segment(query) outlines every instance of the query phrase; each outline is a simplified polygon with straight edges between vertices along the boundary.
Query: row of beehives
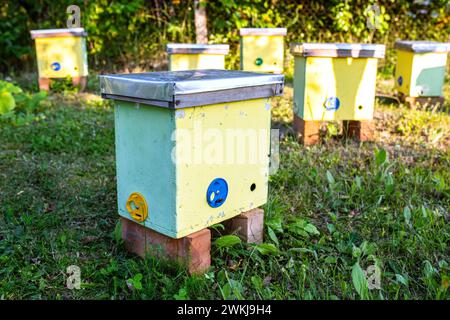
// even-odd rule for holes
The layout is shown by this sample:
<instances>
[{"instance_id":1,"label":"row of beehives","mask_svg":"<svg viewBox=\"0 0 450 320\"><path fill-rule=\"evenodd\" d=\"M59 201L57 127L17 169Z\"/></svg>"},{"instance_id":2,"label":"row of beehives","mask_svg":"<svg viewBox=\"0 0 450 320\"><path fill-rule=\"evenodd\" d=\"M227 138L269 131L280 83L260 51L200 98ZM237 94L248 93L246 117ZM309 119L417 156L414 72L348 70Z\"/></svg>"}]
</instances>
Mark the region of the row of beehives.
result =
<instances>
[{"instance_id":1,"label":"row of beehives","mask_svg":"<svg viewBox=\"0 0 450 320\"><path fill-rule=\"evenodd\" d=\"M373 111L373 102L377 59L384 57L385 46L376 44L291 43L291 52L295 57L294 87L298 90L295 99L295 112L301 118L307 120L357 120L370 119ZM395 74L396 89L405 97L441 97L446 65L447 53L450 49L450 44L425 41L399 41L394 45L398 50L398 61ZM31 31L32 36L36 41L36 48L40 81L43 89L48 89L49 78L63 78L70 76L78 82L88 74L86 46L85 42L86 32L81 28L76 29L56 29ZM284 44L285 28L245 28L240 30L241 40L241 70L259 72L282 73L284 62ZM225 44L204 45L200 44L167 44L167 50L169 57L169 70L218 69L225 69L225 56L229 50L229 46ZM316 108L319 104L325 108Z\"/></svg>"},{"instance_id":2,"label":"row of beehives","mask_svg":"<svg viewBox=\"0 0 450 320\"><path fill-rule=\"evenodd\" d=\"M252 130L256 132L263 131L266 138L270 135L270 96L283 94L284 76L279 75L283 69L285 29L242 29L241 34L241 69L261 73L204 69L224 69L224 56L228 51L228 45L196 45L176 44L168 45L171 70L192 70L184 71L101 76L102 97L115 100L116 159L118 182L118 207L120 215L173 238L180 238L264 204L267 199L270 143L267 139L259 145L263 161L234 162L208 155L208 159L202 158L214 145L204 145L196 138L199 130L212 137L225 137L228 131ZM309 144L318 133L317 126L320 121L333 120L349 120L349 129L363 134L367 128L360 126L373 118L377 60L384 57L386 47L375 44L347 44L297 43L290 46L295 57L294 98L295 126ZM423 94L429 96L440 95L449 45L429 42L398 42L399 61L396 78L399 88L405 88L405 95ZM36 41L40 78L87 76L86 50L84 38L86 34L82 30L47 30L31 32ZM170 139L175 129L187 135ZM223 145L223 140L217 139L216 145ZM172 158L183 153L186 158Z\"/></svg>"}]
</instances>

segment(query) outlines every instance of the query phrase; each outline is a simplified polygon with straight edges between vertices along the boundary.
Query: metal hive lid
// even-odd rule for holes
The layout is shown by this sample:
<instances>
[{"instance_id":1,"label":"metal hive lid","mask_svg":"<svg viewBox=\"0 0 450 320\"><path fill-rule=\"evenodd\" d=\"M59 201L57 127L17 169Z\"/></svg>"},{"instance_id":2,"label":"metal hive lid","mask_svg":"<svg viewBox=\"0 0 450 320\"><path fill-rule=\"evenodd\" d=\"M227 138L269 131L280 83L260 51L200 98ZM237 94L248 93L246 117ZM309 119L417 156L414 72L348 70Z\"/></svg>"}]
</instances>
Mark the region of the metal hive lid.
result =
<instances>
[{"instance_id":1,"label":"metal hive lid","mask_svg":"<svg viewBox=\"0 0 450 320\"><path fill-rule=\"evenodd\" d=\"M82 28L69 28L65 29L49 29L35 30L31 30L30 32L32 39L39 38L59 37L62 36L78 36L82 37L87 36L87 32Z\"/></svg>"},{"instance_id":2,"label":"metal hive lid","mask_svg":"<svg viewBox=\"0 0 450 320\"><path fill-rule=\"evenodd\" d=\"M446 52L450 52L450 43L444 43L433 41L396 41L394 47L397 49L408 51L421 53L432 52L440 52L444 53Z\"/></svg>"},{"instance_id":3,"label":"metal hive lid","mask_svg":"<svg viewBox=\"0 0 450 320\"><path fill-rule=\"evenodd\" d=\"M257 35L266 36L284 36L288 33L286 28L241 28L240 31L240 36L259 36Z\"/></svg>"},{"instance_id":4,"label":"metal hive lid","mask_svg":"<svg viewBox=\"0 0 450 320\"><path fill-rule=\"evenodd\" d=\"M176 43L171 44L167 44L166 49L169 54L199 54L203 53L214 54L221 54L226 55L229 51L229 45L225 44L192 44Z\"/></svg>"},{"instance_id":5,"label":"metal hive lid","mask_svg":"<svg viewBox=\"0 0 450 320\"><path fill-rule=\"evenodd\" d=\"M216 103L269 97L282 94L285 76L281 75L229 70L208 70L171 71L129 74L106 75L100 76L101 93L104 98L131 101L171 108L179 108L212 104Z\"/></svg>"},{"instance_id":6,"label":"metal hive lid","mask_svg":"<svg viewBox=\"0 0 450 320\"><path fill-rule=\"evenodd\" d=\"M371 57L378 58L384 58L385 54L385 45L377 44L361 44L339 43L290 43L290 50L293 55L309 57L307 56L315 57L342 57L367 58Z\"/></svg>"}]
</instances>

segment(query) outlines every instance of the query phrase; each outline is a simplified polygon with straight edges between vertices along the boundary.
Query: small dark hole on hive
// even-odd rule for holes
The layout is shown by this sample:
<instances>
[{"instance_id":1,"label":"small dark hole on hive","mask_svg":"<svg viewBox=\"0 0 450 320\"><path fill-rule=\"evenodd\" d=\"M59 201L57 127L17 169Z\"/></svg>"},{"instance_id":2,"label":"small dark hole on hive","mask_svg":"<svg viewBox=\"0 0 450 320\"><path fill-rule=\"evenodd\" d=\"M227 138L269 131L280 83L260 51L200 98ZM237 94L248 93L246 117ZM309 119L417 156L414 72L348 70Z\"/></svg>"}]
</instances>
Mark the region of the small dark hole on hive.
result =
<instances>
[{"instance_id":1,"label":"small dark hole on hive","mask_svg":"<svg viewBox=\"0 0 450 320\"><path fill-rule=\"evenodd\" d=\"M363 106L361 105L357 107L359 108L357 109L362 110L363 108Z\"/></svg>"},{"instance_id":2,"label":"small dark hole on hive","mask_svg":"<svg viewBox=\"0 0 450 320\"><path fill-rule=\"evenodd\" d=\"M256 185L254 182L252 185L251 183L250 190L253 191L256 189Z\"/></svg>"}]
</instances>

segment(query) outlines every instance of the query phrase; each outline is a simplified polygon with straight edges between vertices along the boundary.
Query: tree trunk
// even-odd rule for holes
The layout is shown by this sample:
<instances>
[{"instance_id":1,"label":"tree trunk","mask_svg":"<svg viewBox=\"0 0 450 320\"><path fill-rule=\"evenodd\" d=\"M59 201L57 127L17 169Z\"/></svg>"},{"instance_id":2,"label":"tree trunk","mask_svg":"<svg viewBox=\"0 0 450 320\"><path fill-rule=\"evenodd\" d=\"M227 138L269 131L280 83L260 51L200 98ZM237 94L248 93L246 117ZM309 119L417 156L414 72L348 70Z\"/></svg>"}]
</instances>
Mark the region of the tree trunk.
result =
<instances>
[{"instance_id":1,"label":"tree trunk","mask_svg":"<svg viewBox=\"0 0 450 320\"><path fill-rule=\"evenodd\" d=\"M206 6L206 0L194 0L195 18L196 39L196 43L201 44L205 44L208 42L207 33L207 20L205 4Z\"/></svg>"}]
</instances>

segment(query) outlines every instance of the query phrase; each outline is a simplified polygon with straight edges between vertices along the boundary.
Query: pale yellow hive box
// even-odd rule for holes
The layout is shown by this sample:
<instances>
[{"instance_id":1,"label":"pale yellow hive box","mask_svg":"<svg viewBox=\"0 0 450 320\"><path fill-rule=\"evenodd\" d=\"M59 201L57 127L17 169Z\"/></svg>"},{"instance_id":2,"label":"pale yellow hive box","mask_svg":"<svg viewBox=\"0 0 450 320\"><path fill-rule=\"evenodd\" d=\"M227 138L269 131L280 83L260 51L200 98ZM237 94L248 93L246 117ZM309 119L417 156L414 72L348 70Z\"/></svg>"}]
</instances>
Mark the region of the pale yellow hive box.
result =
<instances>
[{"instance_id":1,"label":"pale yellow hive box","mask_svg":"<svg viewBox=\"0 0 450 320\"><path fill-rule=\"evenodd\" d=\"M294 83L294 113L303 120L323 121L342 120L372 120L373 117L376 87L377 61L385 56L385 46L377 44L316 43L291 43L291 52L295 58Z\"/></svg>"},{"instance_id":2,"label":"pale yellow hive box","mask_svg":"<svg viewBox=\"0 0 450 320\"><path fill-rule=\"evenodd\" d=\"M242 28L240 31L241 40L240 41L240 48L241 70L248 71L275 73L283 73L284 65L284 38L287 32L287 28Z\"/></svg>"},{"instance_id":3,"label":"pale yellow hive box","mask_svg":"<svg viewBox=\"0 0 450 320\"><path fill-rule=\"evenodd\" d=\"M447 56L450 49L450 43L443 43L431 41L396 41L395 46L397 53L397 63L395 73L395 79L396 89L401 93L409 97L438 97L443 95L442 91L447 65Z\"/></svg>"},{"instance_id":4,"label":"pale yellow hive box","mask_svg":"<svg viewBox=\"0 0 450 320\"><path fill-rule=\"evenodd\" d=\"M69 76L73 78L78 77L83 77L88 75L87 53L86 46L86 38L87 34L83 28L71 28L69 29L57 29L35 30L30 31L31 36L35 41L38 70L40 78L65 78Z\"/></svg>"},{"instance_id":5,"label":"pale yellow hive box","mask_svg":"<svg viewBox=\"0 0 450 320\"><path fill-rule=\"evenodd\" d=\"M169 71L177 71L203 69L225 69L225 55L227 55L229 51L229 45L223 44L191 44L175 43L167 45L167 52L169 56Z\"/></svg>"}]
</instances>

